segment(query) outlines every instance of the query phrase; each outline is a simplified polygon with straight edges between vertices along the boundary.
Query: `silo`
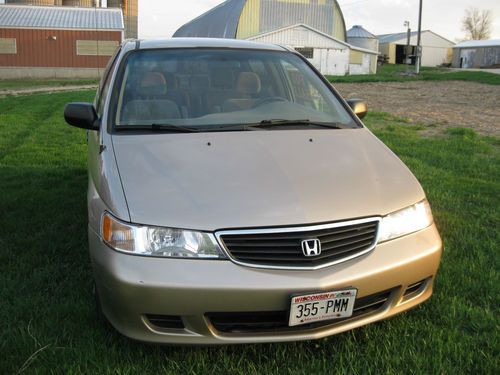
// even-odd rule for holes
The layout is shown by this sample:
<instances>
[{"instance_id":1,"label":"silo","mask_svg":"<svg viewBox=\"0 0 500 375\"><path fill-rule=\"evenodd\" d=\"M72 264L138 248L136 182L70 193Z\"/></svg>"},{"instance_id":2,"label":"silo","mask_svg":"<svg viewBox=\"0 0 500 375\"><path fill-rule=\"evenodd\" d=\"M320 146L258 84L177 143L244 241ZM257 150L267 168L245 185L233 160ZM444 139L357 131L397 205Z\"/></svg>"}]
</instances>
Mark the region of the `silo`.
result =
<instances>
[{"instance_id":1,"label":"silo","mask_svg":"<svg viewBox=\"0 0 500 375\"><path fill-rule=\"evenodd\" d=\"M369 32L360 25L354 25L351 29L347 31L347 42L352 45L357 47L374 51L378 51L379 47L379 42L376 36Z\"/></svg>"}]
</instances>

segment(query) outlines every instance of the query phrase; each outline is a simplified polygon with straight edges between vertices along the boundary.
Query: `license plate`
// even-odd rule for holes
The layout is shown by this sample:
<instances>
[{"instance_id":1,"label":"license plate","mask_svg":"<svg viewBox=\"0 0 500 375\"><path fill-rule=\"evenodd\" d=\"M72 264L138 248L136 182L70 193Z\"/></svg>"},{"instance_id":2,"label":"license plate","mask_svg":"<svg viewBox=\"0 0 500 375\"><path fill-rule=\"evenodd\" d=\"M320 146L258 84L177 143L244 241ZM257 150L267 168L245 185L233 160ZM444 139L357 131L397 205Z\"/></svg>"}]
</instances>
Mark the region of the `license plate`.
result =
<instances>
[{"instance_id":1,"label":"license plate","mask_svg":"<svg viewBox=\"0 0 500 375\"><path fill-rule=\"evenodd\" d=\"M327 320L346 318L352 315L357 292L357 289L347 289L345 290L333 291L320 293L294 296L291 300L289 322L289 326L294 326Z\"/></svg>"}]
</instances>

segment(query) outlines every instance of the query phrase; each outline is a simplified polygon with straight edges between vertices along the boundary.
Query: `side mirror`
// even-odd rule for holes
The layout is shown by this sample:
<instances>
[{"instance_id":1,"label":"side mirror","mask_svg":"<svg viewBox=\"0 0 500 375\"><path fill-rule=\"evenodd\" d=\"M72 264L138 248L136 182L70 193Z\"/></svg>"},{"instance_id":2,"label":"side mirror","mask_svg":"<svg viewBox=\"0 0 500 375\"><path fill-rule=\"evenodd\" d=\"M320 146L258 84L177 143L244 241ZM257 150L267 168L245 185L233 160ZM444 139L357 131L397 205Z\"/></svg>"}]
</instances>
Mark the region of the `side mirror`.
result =
<instances>
[{"instance_id":1,"label":"side mirror","mask_svg":"<svg viewBox=\"0 0 500 375\"><path fill-rule=\"evenodd\" d=\"M361 99L347 99L346 101L356 115L361 119L365 117L368 111L367 107L366 102Z\"/></svg>"},{"instance_id":2,"label":"side mirror","mask_svg":"<svg viewBox=\"0 0 500 375\"><path fill-rule=\"evenodd\" d=\"M66 104L64 111L64 117L66 122L70 125L80 128L91 130L99 130L98 116L92 103L81 103L70 103Z\"/></svg>"}]
</instances>

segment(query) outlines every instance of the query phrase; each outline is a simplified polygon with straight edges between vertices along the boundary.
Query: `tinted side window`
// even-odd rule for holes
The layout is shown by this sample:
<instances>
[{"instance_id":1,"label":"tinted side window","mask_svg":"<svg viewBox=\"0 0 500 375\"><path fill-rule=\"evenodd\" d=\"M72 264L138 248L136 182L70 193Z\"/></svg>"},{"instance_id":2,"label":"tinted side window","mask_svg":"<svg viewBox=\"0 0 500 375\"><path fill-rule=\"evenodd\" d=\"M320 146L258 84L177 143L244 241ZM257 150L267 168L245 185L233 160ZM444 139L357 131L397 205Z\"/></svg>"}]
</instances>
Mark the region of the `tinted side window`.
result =
<instances>
[{"instance_id":1,"label":"tinted side window","mask_svg":"<svg viewBox=\"0 0 500 375\"><path fill-rule=\"evenodd\" d=\"M297 67L286 61L282 61L282 65L288 81L290 84L290 88L296 102L309 107L313 109L327 113L336 114L328 104L325 98L325 95L319 92L318 86L313 85L311 80L298 69Z\"/></svg>"}]
</instances>

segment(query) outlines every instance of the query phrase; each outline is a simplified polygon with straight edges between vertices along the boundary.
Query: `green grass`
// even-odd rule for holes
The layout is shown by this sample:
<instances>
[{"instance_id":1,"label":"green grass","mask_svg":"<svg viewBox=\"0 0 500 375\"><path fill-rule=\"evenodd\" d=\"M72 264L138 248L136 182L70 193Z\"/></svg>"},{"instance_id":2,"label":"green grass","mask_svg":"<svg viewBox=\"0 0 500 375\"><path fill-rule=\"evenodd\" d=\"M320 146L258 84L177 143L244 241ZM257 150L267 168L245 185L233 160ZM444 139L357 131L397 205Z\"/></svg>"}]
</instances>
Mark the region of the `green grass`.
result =
<instances>
[{"instance_id":1,"label":"green grass","mask_svg":"<svg viewBox=\"0 0 500 375\"><path fill-rule=\"evenodd\" d=\"M497 374L500 367L499 326L500 287L498 250L500 242L500 139L481 137L469 129L453 129L434 137L422 136L419 127L412 127L387 114L371 113L366 120L380 138L394 150L414 172L425 188L444 242L444 252L434 296L420 307L391 319L319 341L212 348L174 347L147 345L131 341L110 330L103 329L96 321L93 304L91 268L87 251L86 218L86 151L85 132L65 125L62 116L63 104L69 101L90 101L94 92L92 91L0 98L0 374L24 373L191 374L272 374L283 373L306 374Z\"/></svg>"},{"instance_id":2,"label":"green grass","mask_svg":"<svg viewBox=\"0 0 500 375\"><path fill-rule=\"evenodd\" d=\"M99 81L91 79L46 79L9 79L5 80L0 80L0 91L5 90L27 89L41 87L56 87L72 85L88 85L93 84L97 85Z\"/></svg>"},{"instance_id":3,"label":"green grass","mask_svg":"<svg viewBox=\"0 0 500 375\"><path fill-rule=\"evenodd\" d=\"M379 73L372 75L331 76L327 76L328 80L333 83L351 83L374 82L396 82L419 81L447 81L454 80L475 82L494 85L500 85L500 75L487 72L471 71L455 71L444 68L435 68L423 67L419 76L406 76L401 73L406 72L407 66L403 65L386 64L379 68ZM411 71L414 71L414 67L410 67Z\"/></svg>"}]
</instances>

